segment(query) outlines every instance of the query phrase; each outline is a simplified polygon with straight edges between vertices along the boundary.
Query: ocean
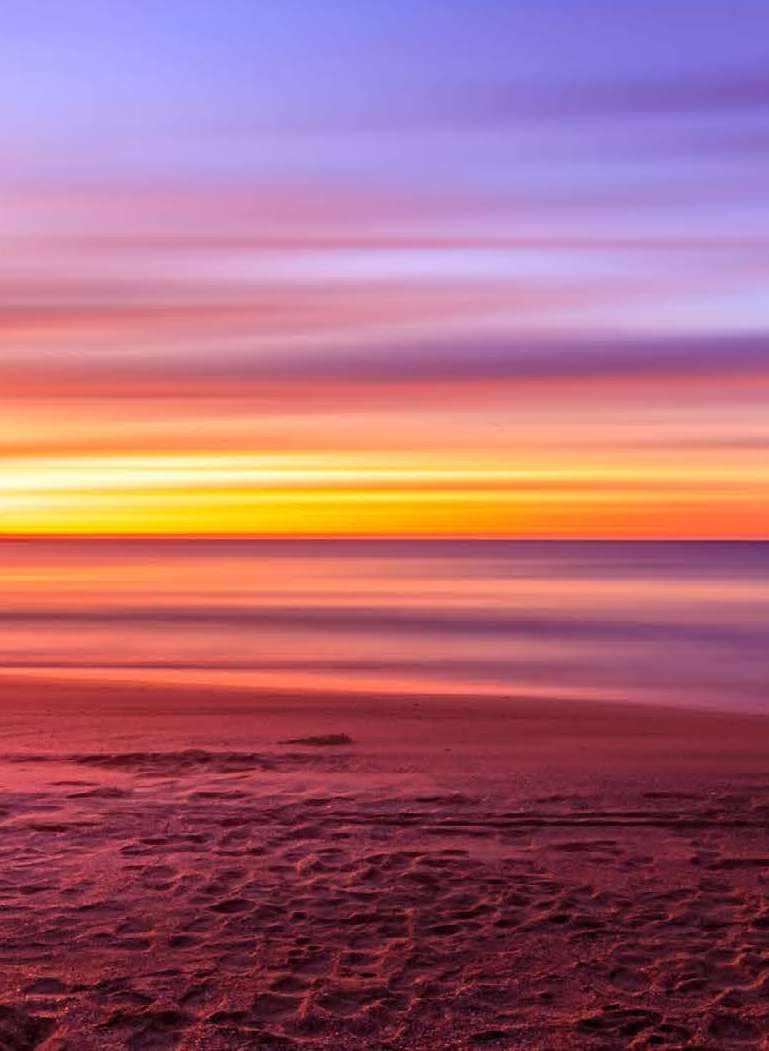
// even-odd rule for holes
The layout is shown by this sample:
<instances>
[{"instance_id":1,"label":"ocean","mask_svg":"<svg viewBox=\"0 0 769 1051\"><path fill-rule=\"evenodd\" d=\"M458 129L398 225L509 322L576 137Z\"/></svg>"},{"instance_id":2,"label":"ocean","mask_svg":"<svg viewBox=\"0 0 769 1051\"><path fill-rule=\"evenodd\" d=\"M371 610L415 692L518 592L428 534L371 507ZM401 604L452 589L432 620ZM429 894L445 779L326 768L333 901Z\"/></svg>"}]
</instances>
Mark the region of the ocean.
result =
<instances>
[{"instance_id":1,"label":"ocean","mask_svg":"<svg viewBox=\"0 0 769 1051\"><path fill-rule=\"evenodd\" d=\"M731 542L318 541L222 540L7 539L0 542L0 667L5 675L114 681L180 682L272 690L556 697L648 702L769 712L769 543Z\"/></svg>"}]
</instances>

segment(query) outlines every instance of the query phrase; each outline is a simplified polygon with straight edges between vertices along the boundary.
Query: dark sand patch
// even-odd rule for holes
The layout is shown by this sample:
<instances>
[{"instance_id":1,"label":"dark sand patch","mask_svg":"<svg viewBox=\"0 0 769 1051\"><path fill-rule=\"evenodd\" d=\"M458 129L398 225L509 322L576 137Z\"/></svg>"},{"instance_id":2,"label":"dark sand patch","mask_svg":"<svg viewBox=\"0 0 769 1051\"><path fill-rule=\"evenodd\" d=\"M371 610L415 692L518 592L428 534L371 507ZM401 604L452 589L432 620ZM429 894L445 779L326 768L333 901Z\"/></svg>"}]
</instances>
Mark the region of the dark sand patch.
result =
<instances>
[{"instance_id":1,"label":"dark sand patch","mask_svg":"<svg viewBox=\"0 0 769 1051\"><path fill-rule=\"evenodd\" d=\"M331 734L305 737L291 738L279 743L286 744L301 745L317 747L349 745L353 743L352 739L347 734L341 733Z\"/></svg>"}]
</instances>

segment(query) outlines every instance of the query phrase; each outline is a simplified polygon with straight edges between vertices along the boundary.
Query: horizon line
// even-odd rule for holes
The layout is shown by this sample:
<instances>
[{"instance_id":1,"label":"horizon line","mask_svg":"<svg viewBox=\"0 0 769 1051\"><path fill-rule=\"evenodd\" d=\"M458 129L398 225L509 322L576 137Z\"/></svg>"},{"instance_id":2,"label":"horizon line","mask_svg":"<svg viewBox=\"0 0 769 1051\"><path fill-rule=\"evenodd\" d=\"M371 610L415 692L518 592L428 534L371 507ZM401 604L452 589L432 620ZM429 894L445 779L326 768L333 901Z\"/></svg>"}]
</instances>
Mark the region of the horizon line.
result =
<instances>
[{"instance_id":1,"label":"horizon line","mask_svg":"<svg viewBox=\"0 0 769 1051\"><path fill-rule=\"evenodd\" d=\"M630 535L626 536L586 535L458 534L341 534L191 533L0 533L0 542L39 541L55 541L206 542L358 542L440 542L455 543L459 542L596 543L769 543L769 535L747 536L686 536Z\"/></svg>"}]
</instances>

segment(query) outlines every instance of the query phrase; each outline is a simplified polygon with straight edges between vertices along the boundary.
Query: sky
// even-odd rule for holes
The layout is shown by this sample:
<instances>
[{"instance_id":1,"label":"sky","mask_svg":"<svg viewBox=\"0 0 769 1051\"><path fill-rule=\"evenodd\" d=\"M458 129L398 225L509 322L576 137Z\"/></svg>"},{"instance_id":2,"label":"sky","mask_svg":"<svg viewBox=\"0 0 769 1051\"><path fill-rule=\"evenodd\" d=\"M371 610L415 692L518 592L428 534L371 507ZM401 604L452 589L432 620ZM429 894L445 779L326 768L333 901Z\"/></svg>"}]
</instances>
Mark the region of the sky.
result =
<instances>
[{"instance_id":1,"label":"sky","mask_svg":"<svg viewBox=\"0 0 769 1051\"><path fill-rule=\"evenodd\" d=\"M768 537L769 524L769 8L765 2L536 0L422 3L370 0L208 0L7 0L0 43L3 161L0 173L0 534L424 535L544 537Z\"/></svg>"}]
</instances>

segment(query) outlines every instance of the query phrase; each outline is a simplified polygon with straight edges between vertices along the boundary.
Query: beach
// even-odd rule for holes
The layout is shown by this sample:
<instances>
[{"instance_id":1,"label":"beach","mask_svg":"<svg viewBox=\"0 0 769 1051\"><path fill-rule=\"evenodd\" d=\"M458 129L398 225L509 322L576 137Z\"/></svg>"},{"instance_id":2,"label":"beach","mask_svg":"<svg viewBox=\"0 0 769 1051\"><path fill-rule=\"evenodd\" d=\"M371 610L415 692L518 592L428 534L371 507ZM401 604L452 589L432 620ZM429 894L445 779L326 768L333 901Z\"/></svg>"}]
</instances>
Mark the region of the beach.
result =
<instances>
[{"instance_id":1,"label":"beach","mask_svg":"<svg viewBox=\"0 0 769 1051\"><path fill-rule=\"evenodd\" d=\"M464 1048L762 1047L769 1019L769 720L757 714L574 700L274 691L6 677L0 686L0 795L3 864L0 885L0 1046L77 1051L123 1048L231 1049Z\"/></svg>"}]
</instances>

